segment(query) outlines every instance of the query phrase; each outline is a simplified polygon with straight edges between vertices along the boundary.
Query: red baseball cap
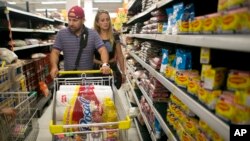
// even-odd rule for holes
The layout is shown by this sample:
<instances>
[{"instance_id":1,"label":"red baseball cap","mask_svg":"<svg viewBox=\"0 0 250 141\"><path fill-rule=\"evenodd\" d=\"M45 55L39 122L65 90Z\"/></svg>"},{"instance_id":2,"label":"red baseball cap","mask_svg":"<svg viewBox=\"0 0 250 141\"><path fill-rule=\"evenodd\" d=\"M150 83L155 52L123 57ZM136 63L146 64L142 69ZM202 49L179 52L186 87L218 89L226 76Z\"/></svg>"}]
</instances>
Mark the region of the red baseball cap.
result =
<instances>
[{"instance_id":1,"label":"red baseball cap","mask_svg":"<svg viewBox=\"0 0 250 141\"><path fill-rule=\"evenodd\" d=\"M84 18L85 16L83 8L79 6L75 6L71 8L68 13L68 17L80 19L80 18Z\"/></svg>"}]
</instances>

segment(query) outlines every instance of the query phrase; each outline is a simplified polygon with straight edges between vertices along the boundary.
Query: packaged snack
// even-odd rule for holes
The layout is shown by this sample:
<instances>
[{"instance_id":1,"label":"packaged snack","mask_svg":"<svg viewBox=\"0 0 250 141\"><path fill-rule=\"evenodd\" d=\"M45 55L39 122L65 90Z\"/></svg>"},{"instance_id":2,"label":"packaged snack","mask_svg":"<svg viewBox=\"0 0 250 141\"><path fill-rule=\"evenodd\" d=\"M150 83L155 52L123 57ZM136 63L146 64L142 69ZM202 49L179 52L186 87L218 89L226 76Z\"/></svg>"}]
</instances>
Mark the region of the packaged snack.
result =
<instances>
[{"instance_id":1,"label":"packaged snack","mask_svg":"<svg viewBox=\"0 0 250 141\"><path fill-rule=\"evenodd\" d=\"M198 90L200 82L200 78L199 74L195 74L197 73L193 74L189 74L187 88L187 90L190 94L195 95L197 96L198 94Z\"/></svg>"},{"instance_id":2,"label":"packaged snack","mask_svg":"<svg viewBox=\"0 0 250 141\"><path fill-rule=\"evenodd\" d=\"M188 33L189 31L189 23L192 19L193 21L194 15L195 17L194 12L194 4L189 4L187 5L186 5L183 11L183 14L181 16L181 20L177 21L179 31L177 32L182 33Z\"/></svg>"},{"instance_id":3,"label":"packaged snack","mask_svg":"<svg viewBox=\"0 0 250 141\"><path fill-rule=\"evenodd\" d=\"M222 93L222 91L220 90L207 90L204 92L208 93L205 95L207 95L207 99L206 104L209 109L214 110L215 108L215 106L217 102L219 97Z\"/></svg>"},{"instance_id":4,"label":"packaged snack","mask_svg":"<svg viewBox=\"0 0 250 141\"><path fill-rule=\"evenodd\" d=\"M209 127L207 124L207 123L200 119L198 125L199 123L199 127L203 132L207 132Z\"/></svg>"},{"instance_id":5,"label":"packaged snack","mask_svg":"<svg viewBox=\"0 0 250 141\"><path fill-rule=\"evenodd\" d=\"M222 67L221 68L217 68L209 69L205 72L204 85L203 87L210 90L219 89L222 87L225 81L225 76L227 69Z\"/></svg>"},{"instance_id":6,"label":"packaged snack","mask_svg":"<svg viewBox=\"0 0 250 141\"><path fill-rule=\"evenodd\" d=\"M219 0L218 3L218 9L219 13L221 11L223 11L227 9L229 5L229 1L231 0Z\"/></svg>"},{"instance_id":7,"label":"packaged snack","mask_svg":"<svg viewBox=\"0 0 250 141\"><path fill-rule=\"evenodd\" d=\"M247 107L243 105L235 104L234 105L234 114L231 120L232 123L237 124L250 124L250 107Z\"/></svg>"},{"instance_id":8,"label":"packaged snack","mask_svg":"<svg viewBox=\"0 0 250 141\"><path fill-rule=\"evenodd\" d=\"M203 132L199 131L198 132L195 137L196 141L209 141L209 137L208 139L205 134Z\"/></svg>"},{"instance_id":9,"label":"packaged snack","mask_svg":"<svg viewBox=\"0 0 250 141\"><path fill-rule=\"evenodd\" d=\"M212 68L212 66L210 65L204 65L203 63L201 73L201 80L204 81L205 77L206 71Z\"/></svg>"},{"instance_id":10,"label":"packaged snack","mask_svg":"<svg viewBox=\"0 0 250 141\"><path fill-rule=\"evenodd\" d=\"M203 88L203 84L200 84L199 88L198 89L198 97L200 101L206 104L207 102L207 95L206 90L207 89Z\"/></svg>"},{"instance_id":11,"label":"packaged snack","mask_svg":"<svg viewBox=\"0 0 250 141\"><path fill-rule=\"evenodd\" d=\"M173 34L175 35L180 33L179 30L180 32L179 25L182 26L181 25L181 16L183 15L184 9L184 5L183 3L179 3L173 6L173 23L172 34ZM179 24L178 23L179 21Z\"/></svg>"},{"instance_id":12,"label":"packaged snack","mask_svg":"<svg viewBox=\"0 0 250 141\"><path fill-rule=\"evenodd\" d=\"M209 34L213 33L217 33L219 32L219 28L218 26L220 25L220 21L221 15L218 13L213 13L215 14L210 14L205 16L203 27L203 33L209 33Z\"/></svg>"},{"instance_id":13,"label":"packaged snack","mask_svg":"<svg viewBox=\"0 0 250 141\"><path fill-rule=\"evenodd\" d=\"M189 73L191 71L185 70L179 70L177 71L176 72L175 83L179 86L185 88L186 88L188 83L188 79Z\"/></svg>"},{"instance_id":14,"label":"packaged snack","mask_svg":"<svg viewBox=\"0 0 250 141\"><path fill-rule=\"evenodd\" d=\"M220 97L215 107L215 111L217 115L228 121L231 120L234 114L234 104L233 99L234 101L234 96L232 92L227 91L223 91L223 93Z\"/></svg>"},{"instance_id":15,"label":"packaged snack","mask_svg":"<svg viewBox=\"0 0 250 141\"><path fill-rule=\"evenodd\" d=\"M168 8L167 7L166 12L168 16L168 20L166 34L168 35L172 34L172 29L174 25L173 9L174 8Z\"/></svg>"},{"instance_id":16,"label":"packaged snack","mask_svg":"<svg viewBox=\"0 0 250 141\"><path fill-rule=\"evenodd\" d=\"M228 9L232 9L240 7L249 6L250 1L248 0L228 0Z\"/></svg>"},{"instance_id":17,"label":"packaged snack","mask_svg":"<svg viewBox=\"0 0 250 141\"><path fill-rule=\"evenodd\" d=\"M176 64L175 68L178 70L188 70L192 69L192 55L190 50L178 49L176 51Z\"/></svg>"},{"instance_id":18,"label":"packaged snack","mask_svg":"<svg viewBox=\"0 0 250 141\"><path fill-rule=\"evenodd\" d=\"M191 21L191 32L194 34L200 34L203 30L203 28L204 16L198 16L200 17L195 17L194 20Z\"/></svg>"},{"instance_id":19,"label":"packaged snack","mask_svg":"<svg viewBox=\"0 0 250 141\"><path fill-rule=\"evenodd\" d=\"M169 112L167 114L167 120L169 123L169 124L173 126L176 119L174 115Z\"/></svg>"},{"instance_id":20,"label":"packaged snack","mask_svg":"<svg viewBox=\"0 0 250 141\"><path fill-rule=\"evenodd\" d=\"M168 50L163 48L162 49L162 60L161 65L160 72L163 73L167 70L166 69L168 62Z\"/></svg>"},{"instance_id":21,"label":"packaged snack","mask_svg":"<svg viewBox=\"0 0 250 141\"><path fill-rule=\"evenodd\" d=\"M248 26L248 22L247 24L248 18L248 9L246 8L240 8L242 9L233 10L226 13L222 15L221 29L223 33L232 33L234 32L239 33L239 32L243 33L249 31Z\"/></svg>"},{"instance_id":22,"label":"packaged snack","mask_svg":"<svg viewBox=\"0 0 250 141\"><path fill-rule=\"evenodd\" d=\"M176 114L174 114L177 119L178 117L178 119L180 123L184 123L184 122L187 117L184 112L183 112L178 108L176 108L175 113Z\"/></svg>"},{"instance_id":23,"label":"packaged snack","mask_svg":"<svg viewBox=\"0 0 250 141\"><path fill-rule=\"evenodd\" d=\"M191 135L184 131L184 133L183 131L180 137L180 140L183 141L195 141L195 140Z\"/></svg>"},{"instance_id":24,"label":"packaged snack","mask_svg":"<svg viewBox=\"0 0 250 141\"><path fill-rule=\"evenodd\" d=\"M187 117L184 123L184 128L186 132L193 136L198 132L198 120L197 119L188 117L188 119Z\"/></svg>"},{"instance_id":25,"label":"packaged snack","mask_svg":"<svg viewBox=\"0 0 250 141\"><path fill-rule=\"evenodd\" d=\"M241 71L237 70L230 70L229 75L228 73L227 84L227 89L230 90L246 90L250 88L250 72Z\"/></svg>"},{"instance_id":26,"label":"packaged snack","mask_svg":"<svg viewBox=\"0 0 250 141\"><path fill-rule=\"evenodd\" d=\"M243 105L247 107L250 107L250 89L246 90L236 91L235 93L235 97L234 102L237 104Z\"/></svg>"},{"instance_id":27,"label":"packaged snack","mask_svg":"<svg viewBox=\"0 0 250 141\"><path fill-rule=\"evenodd\" d=\"M212 130L211 133L210 137L212 139L210 140L217 141L224 141L222 137L216 132Z\"/></svg>"}]
</instances>

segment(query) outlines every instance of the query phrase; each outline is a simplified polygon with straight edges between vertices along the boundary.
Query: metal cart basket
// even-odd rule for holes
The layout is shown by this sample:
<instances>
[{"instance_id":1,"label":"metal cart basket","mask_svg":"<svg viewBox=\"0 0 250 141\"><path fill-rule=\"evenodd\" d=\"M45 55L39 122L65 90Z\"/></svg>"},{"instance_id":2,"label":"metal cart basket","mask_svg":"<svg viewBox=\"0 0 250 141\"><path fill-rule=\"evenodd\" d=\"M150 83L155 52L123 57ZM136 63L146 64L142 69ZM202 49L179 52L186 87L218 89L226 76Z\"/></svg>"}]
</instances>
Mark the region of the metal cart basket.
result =
<instances>
[{"instance_id":1,"label":"metal cart basket","mask_svg":"<svg viewBox=\"0 0 250 141\"><path fill-rule=\"evenodd\" d=\"M16 116L13 117L8 115L0 114L0 140L3 141L35 141L37 138L39 130L38 120L36 117L36 109L33 109L34 105L36 101L37 93L35 92L1 92L0 95L0 108L9 107L13 107L16 111Z\"/></svg>"},{"instance_id":2,"label":"metal cart basket","mask_svg":"<svg viewBox=\"0 0 250 141\"><path fill-rule=\"evenodd\" d=\"M78 77L69 77L71 78L65 77L61 78L59 77L54 79L54 86L53 101L52 120L50 124L50 131L53 136L53 140L67 140L71 141L80 140L89 141L93 140L100 141L98 140L105 141L105 137L102 135L106 132L117 132L119 135L119 141L127 141L128 139L127 129L129 129L131 125L131 121L129 117L126 113L123 106L117 90L114 85L113 76L111 75L107 76L101 75L102 76L96 74L101 73L99 70L90 70L88 71L60 71L59 74L67 75L78 74ZM105 122L78 124L63 124L62 122L58 121L56 116L58 111L56 110L57 104L56 95L58 90L61 85L77 85L77 86L81 85L88 86L92 85L97 86L107 85L111 87L113 94L113 99L116 109L117 109L118 121L112 122ZM117 128L106 129L107 126L114 126ZM73 128L77 130L68 130ZM85 130L79 130L81 129L87 129ZM93 138L95 136L98 138Z\"/></svg>"}]
</instances>

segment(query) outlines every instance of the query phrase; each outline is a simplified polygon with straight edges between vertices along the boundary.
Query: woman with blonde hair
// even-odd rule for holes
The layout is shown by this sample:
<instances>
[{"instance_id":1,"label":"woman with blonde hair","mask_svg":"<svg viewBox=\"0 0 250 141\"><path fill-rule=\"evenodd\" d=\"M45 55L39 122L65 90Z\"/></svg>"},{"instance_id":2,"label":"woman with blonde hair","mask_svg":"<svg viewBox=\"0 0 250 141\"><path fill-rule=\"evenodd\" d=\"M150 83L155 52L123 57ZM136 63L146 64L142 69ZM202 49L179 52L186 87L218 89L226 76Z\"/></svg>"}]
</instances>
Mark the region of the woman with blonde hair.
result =
<instances>
[{"instance_id":1,"label":"woman with blonde hair","mask_svg":"<svg viewBox=\"0 0 250 141\"><path fill-rule=\"evenodd\" d=\"M98 10L98 11L95 18L94 25L95 30L98 32L106 47L109 53L109 62L110 66L114 73L113 73L115 78L115 82L114 82L117 88L119 89L122 83L126 81L125 72L124 59L121 48L120 40L118 35L114 33L113 28L112 30L112 25L110 16L108 12L104 10ZM97 67L102 63L100 60L100 55L95 50L95 55L94 62L96 67ZM119 65L120 71L118 68Z\"/></svg>"}]
</instances>

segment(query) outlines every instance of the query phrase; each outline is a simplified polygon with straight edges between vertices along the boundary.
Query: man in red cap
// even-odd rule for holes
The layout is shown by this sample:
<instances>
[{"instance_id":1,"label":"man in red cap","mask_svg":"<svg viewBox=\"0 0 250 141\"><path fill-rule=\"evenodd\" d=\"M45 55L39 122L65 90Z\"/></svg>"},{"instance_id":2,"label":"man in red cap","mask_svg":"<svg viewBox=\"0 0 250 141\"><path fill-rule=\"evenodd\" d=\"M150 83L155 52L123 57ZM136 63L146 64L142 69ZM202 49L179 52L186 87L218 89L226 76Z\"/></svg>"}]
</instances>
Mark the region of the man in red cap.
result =
<instances>
[{"instance_id":1,"label":"man in red cap","mask_svg":"<svg viewBox=\"0 0 250 141\"><path fill-rule=\"evenodd\" d=\"M101 70L103 74L109 74L110 72L109 63L108 65L109 56L106 48L103 42L98 33L94 30L85 27L84 23L85 19L85 15L83 9L78 6L73 6L68 12L68 27L59 31L56 36L55 42L52 48L50 57L51 65L51 69L50 74L52 78L56 77L58 74L58 64L60 52L63 51L64 63L64 70L89 70L93 69L93 63L94 51L96 48L101 56L101 60L103 63L100 70Z\"/></svg>"}]
</instances>

